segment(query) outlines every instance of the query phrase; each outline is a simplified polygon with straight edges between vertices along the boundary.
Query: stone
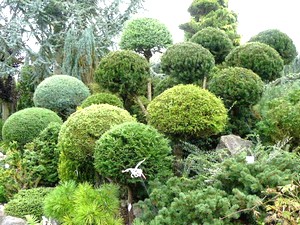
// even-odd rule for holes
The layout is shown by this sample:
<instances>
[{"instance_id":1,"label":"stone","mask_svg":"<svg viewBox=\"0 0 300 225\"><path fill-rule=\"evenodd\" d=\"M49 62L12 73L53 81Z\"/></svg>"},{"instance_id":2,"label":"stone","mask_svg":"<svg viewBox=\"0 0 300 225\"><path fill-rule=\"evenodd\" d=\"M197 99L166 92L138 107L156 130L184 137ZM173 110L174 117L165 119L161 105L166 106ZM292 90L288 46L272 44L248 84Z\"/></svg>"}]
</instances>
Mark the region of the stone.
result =
<instances>
[{"instance_id":1,"label":"stone","mask_svg":"<svg viewBox=\"0 0 300 225\"><path fill-rule=\"evenodd\" d=\"M26 225L26 221L20 218L13 217L11 216L7 216L3 217L2 221L0 221L0 225Z\"/></svg>"},{"instance_id":2,"label":"stone","mask_svg":"<svg viewBox=\"0 0 300 225\"><path fill-rule=\"evenodd\" d=\"M251 141L243 139L240 137L232 134L230 135L221 136L220 142L217 147L216 150L221 149L227 149L231 155L235 155L241 152L242 151L246 151L253 146L253 143Z\"/></svg>"}]
</instances>

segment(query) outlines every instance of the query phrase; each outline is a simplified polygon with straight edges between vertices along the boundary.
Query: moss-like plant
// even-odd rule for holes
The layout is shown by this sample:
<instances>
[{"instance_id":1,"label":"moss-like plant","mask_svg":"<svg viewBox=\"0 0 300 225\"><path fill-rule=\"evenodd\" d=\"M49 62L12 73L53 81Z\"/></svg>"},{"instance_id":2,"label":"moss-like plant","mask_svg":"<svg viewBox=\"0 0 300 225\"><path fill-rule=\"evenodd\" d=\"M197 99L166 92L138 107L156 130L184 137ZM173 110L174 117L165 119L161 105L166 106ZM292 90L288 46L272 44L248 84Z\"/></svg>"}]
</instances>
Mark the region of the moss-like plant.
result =
<instances>
[{"instance_id":1,"label":"moss-like plant","mask_svg":"<svg viewBox=\"0 0 300 225\"><path fill-rule=\"evenodd\" d=\"M218 98L210 92L194 85L178 85L167 90L155 98L148 106L148 114L149 112L148 122L160 131L177 138L189 139L209 136L223 131L227 122L227 112L221 99Z\"/></svg>"},{"instance_id":2,"label":"moss-like plant","mask_svg":"<svg viewBox=\"0 0 300 225\"><path fill-rule=\"evenodd\" d=\"M259 42L264 43L270 46L276 50L280 55L284 61L285 65L289 64L294 60L297 55L297 51L292 39L286 34L277 29L270 29L261 32L254 36L250 39L250 42Z\"/></svg>"},{"instance_id":3,"label":"moss-like plant","mask_svg":"<svg viewBox=\"0 0 300 225\"><path fill-rule=\"evenodd\" d=\"M77 78L66 75L54 75L42 81L37 87L34 93L33 100L36 107L41 107L46 108L58 113L62 118L66 118L77 109L75 108L80 105L84 99L86 99L90 94L88 87L81 81Z\"/></svg>"},{"instance_id":4,"label":"moss-like plant","mask_svg":"<svg viewBox=\"0 0 300 225\"><path fill-rule=\"evenodd\" d=\"M166 52L163 55L161 59L161 65L163 72L175 78L181 83L187 84L191 83L196 82L208 75L212 68L214 67L215 63L213 55L206 49L200 45L195 43L189 42L185 42L183 43L179 43L172 46L168 48Z\"/></svg>"},{"instance_id":5,"label":"moss-like plant","mask_svg":"<svg viewBox=\"0 0 300 225\"><path fill-rule=\"evenodd\" d=\"M245 68L250 69L261 77L263 81L268 81L266 82L272 81L281 76L281 73L283 69L283 61L277 51L268 45L262 43L256 42L250 42L235 48L228 55L225 60L227 66L237 67L241 67Z\"/></svg>"},{"instance_id":6,"label":"moss-like plant","mask_svg":"<svg viewBox=\"0 0 300 225\"><path fill-rule=\"evenodd\" d=\"M15 141L22 145L32 141L36 137L38 136L40 132L48 126L50 122L56 122L62 124L61 118L54 112L48 109L43 108L33 107L34 108L29 108L21 110L11 115L5 122L2 130L3 140L8 141Z\"/></svg>"},{"instance_id":7,"label":"moss-like plant","mask_svg":"<svg viewBox=\"0 0 300 225\"><path fill-rule=\"evenodd\" d=\"M96 143L95 152L95 168L100 174L117 182L118 183L125 185L132 183L140 182L140 180L136 178L132 178L130 173L121 173L120 171L130 168L134 168L139 161L145 160L139 167L147 178L147 180L152 180L159 177L171 174L171 156L170 158L171 149L167 139L162 136L157 130L150 126L135 122L129 122L116 126L105 133L101 137Z\"/></svg>"},{"instance_id":8,"label":"moss-like plant","mask_svg":"<svg viewBox=\"0 0 300 225\"><path fill-rule=\"evenodd\" d=\"M85 108L93 104L107 104L117 106L121 108L125 107L123 105L123 104L122 100L115 95L114 94L106 93L97 93L90 96L83 101L81 105L82 108Z\"/></svg>"},{"instance_id":9,"label":"moss-like plant","mask_svg":"<svg viewBox=\"0 0 300 225\"><path fill-rule=\"evenodd\" d=\"M228 54L233 48L233 43L224 31L217 28L209 27L208 27L198 31L195 35L194 34L190 40L190 41L201 45L205 48L209 50L214 56L216 64L219 64L223 62Z\"/></svg>"}]
</instances>

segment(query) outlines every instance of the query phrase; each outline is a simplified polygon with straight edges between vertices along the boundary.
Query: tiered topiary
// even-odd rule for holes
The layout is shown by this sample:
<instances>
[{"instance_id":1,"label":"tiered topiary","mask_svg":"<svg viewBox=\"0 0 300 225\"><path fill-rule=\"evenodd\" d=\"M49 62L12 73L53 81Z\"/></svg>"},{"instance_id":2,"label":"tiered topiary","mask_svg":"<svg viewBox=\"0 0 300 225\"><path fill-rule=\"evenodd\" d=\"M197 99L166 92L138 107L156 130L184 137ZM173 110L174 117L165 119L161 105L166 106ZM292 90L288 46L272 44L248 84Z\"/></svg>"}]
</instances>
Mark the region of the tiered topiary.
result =
<instances>
[{"instance_id":1,"label":"tiered topiary","mask_svg":"<svg viewBox=\"0 0 300 225\"><path fill-rule=\"evenodd\" d=\"M116 95L108 93L97 93L90 96L83 101L81 105L82 108L85 108L93 104L107 104L117 106L121 108L124 108L123 103L120 98L119 99Z\"/></svg>"},{"instance_id":2,"label":"tiered topiary","mask_svg":"<svg viewBox=\"0 0 300 225\"><path fill-rule=\"evenodd\" d=\"M37 87L34 93L33 99L35 106L39 107L43 107L51 110L57 112L61 117L65 119L72 113L76 110L76 107L80 105L84 99L86 99L90 94L88 87L81 81L77 78L66 75L54 75L42 81Z\"/></svg>"},{"instance_id":3,"label":"tiered topiary","mask_svg":"<svg viewBox=\"0 0 300 225\"><path fill-rule=\"evenodd\" d=\"M62 123L62 119L54 112L48 109L43 108L33 107L34 108L29 108L21 110L11 115L5 122L2 130L3 140L8 141L15 141L19 143L17 144L23 145L27 143L32 141L36 137L37 137L42 130L43 130L52 122Z\"/></svg>"},{"instance_id":4,"label":"tiered topiary","mask_svg":"<svg viewBox=\"0 0 300 225\"><path fill-rule=\"evenodd\" d=\"M227 66L237 67L241 67L245 68L250 69L261 77L263 81L270 82L281 76L281 73L283 69L283 61L277 51L271 47L265 44L256 42L250 42L235 48L228 55L225 60Z\"/></svg>"},{"instance_id":5,"label":"tiered topiary","mask_svg":"<svg viewBox=\"0 0 300 225\"><path fill-rule=\"evenodd\" d=\"M82 181L92 179L94 179L93 159L95 142L100 138L102 134L114 126L126 122L136 121L127 111L118 107L105 104L101 104L99 105L93 105L78 111L71 115L68 119L62 126L59 136L58 142L58 146L61 153L59 165L59 175L60 179L65 180L73 179Z\"/></svg>"},{"instance_id":6,"label":"tiered topiary","mask_svg":"<svg viewBox=\"0 0 300 225\"><path fill-rule=\"evenodd\" d=\"M296 46L294 44L292 39L286 34L277 29L270 29L261 32L250 39L250 42L258 42L266 44L270 46L276 50L280 55L284 61L285 65L289 64L296 58L297 54Z\"/></svg>"},{"instance_id":7,"label":"tiered topiary","mask_svg":"<svg viewBox=\"0 0 300 225\"><path fill-rule=\"evenodd\" d=\"M173 77L181 83L187 84L199 81L209 74L209 73L215 64L214 58L212 54L206 49L200 45L195 43L189 42L182 42L184 43L179 43L172 46L167 49L167 50L163 55L161 59L161 66L164 73Z\"/></svg>"},{"instance_id":8,"label":"tiered topiary","mask_svg":"<svg viewBox=\"0 0 300 225\"><path fill-rule=\"evenodd\" d=\"M205 48L209 50L214 56L216 64L219 64L223 62L228 54L233 48L233 46L232 42L225 32L217 28L209 27L208 27L198 31L195 35L194 34L190 40L190 41L201 45Z\"/></svg>"},{"instance_id":9,"label":"tiered topiary","mask_svg":"<svg viewBox=\"0 0 300 225\"><path fill-rule=\"evenodd\" d=\"M160 131L172 136L172 137L184 139L190 139L202 137L207 137L219 133L224 130L227 120L227 112L221 99L218 98L213 94L208 91L193 85L179 85L165 91L154 99L148 106L148 114L149 112L148 122Z\"/></svg>"}]
</instances>

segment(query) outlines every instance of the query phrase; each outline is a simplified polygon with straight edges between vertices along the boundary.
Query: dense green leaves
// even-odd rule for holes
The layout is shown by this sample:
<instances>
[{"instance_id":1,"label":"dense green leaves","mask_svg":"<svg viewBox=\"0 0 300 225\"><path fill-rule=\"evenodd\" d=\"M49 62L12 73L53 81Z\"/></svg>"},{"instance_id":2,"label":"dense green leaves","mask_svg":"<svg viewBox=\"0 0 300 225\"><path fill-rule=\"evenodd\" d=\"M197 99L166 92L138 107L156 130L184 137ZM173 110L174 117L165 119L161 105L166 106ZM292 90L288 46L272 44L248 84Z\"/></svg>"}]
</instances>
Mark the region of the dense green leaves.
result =
<instances>
[{"instance_id":1,"label":"dense green leaves","mask_svg":"<svg viewBox=\"0 0 300 225\"><path fill-rule=\"evenodd\" d=\"M194 0L191 5L188 9L188 11L190 14L190 15L194 17L198 20L203 16L207 15L207 14L220 8L221 6L218 2L217 0Z\"/></svg>"},{"instance_id":2,"label":"dense green leaves","mask_svg":"<svg viewBox=\"0 0 300 225\"><path fill-rule=\"evenodd\" d=\"M115 95L108 93L97 93L90 96L83 101L81 105L82 108L85 108L93 104L107 104L117 106L121 108L124 108L123 103L120 98Z\"/></svg>"}]
</instances>

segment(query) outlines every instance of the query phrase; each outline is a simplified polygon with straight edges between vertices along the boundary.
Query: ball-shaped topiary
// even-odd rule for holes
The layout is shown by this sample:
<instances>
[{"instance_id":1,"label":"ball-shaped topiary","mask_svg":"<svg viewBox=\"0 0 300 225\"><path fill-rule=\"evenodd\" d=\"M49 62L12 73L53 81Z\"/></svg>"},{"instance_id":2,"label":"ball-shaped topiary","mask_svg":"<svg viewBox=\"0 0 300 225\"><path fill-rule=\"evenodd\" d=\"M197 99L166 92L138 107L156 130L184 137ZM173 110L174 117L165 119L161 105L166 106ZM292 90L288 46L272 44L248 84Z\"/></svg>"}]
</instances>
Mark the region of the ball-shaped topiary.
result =
<instances>
[{"instance_id":1,"label":"ball-shaped topiary","mask_svg":"<svg viewBox=\"0 0 300 225\"><path fill-rule=\"evenodd\" d=\"M132 51L125 50L123 51L118 51L112 52L107 55L101 59L100 63L95 73L95 78L98 83L102 86L106 88L113 93L118 93L121 95L137 95L145 93L147 81L150 76L150 68L149 64L145 58Z\"/></svg>"},{"instance_id":2,"label":"ball-shaped topiary","mask_svg":"<svg viewBox=\"0 0 300 225\"><path fill-rule=\"evenodd\" d=\"M196 17L197 20L199 20L199 17L204 16L213 11L217 10L222 7L221 6L217 0L193 0L192 4L191 5L188 9L188 13L189 12L191 16Z\"/></svg>"},{"instance_id":3,"label":"ball-shaped topiary","mask_svg":"<svg viewBox=\"0 0 300 225\"><path fill-rule=\"evenodd\" d=\"M264 84L260 77L252 71L248 69L237 67L232 67L230 68L226 68L219 71L210 79L208 86L210 91L223 99L223 101L226 107L229 108L233 106L233 104L236 106L248 106L256 104L260 98L264 88Z\"/></svg>"},{"instance_id":4,"label":"ball-shaped topiary","mask_svg":"<svg viewBox=\"0 0 300 225\"><path fill-rule=\"evenodd\" d=\"M3 140L8 141L15 141L22 145L32 141L36 137L38 136L40 132L46 128L51 122L57 122L62 124L62 119L54 112L48 109L42 108L34 107L32 108L27 108L19 111L11 115L5 122L3 126L2 132Z\"/></svg>"},{"instance_id":5,"label":"ball-shaped topiary","mask_svg":"<svg viewBox=\"0 0 300 225\"><path fill-rule=\"evenodd\" d=\"M194 85L178 85L167 90L155 98L148 106L148 122L160 131L172 136L175 138L188 139L203 137L207 137L211 135L216 134L224 130L227 122L227 112L221 99L218 98L213 94L208 91Z\"/></svg>"},{"instance_id":6,"label":"ball-shaped topiary","mask_svg":"<svg viewBox=\"0 0 300 225\"><path fill-rule=\"evenodd\" d=\"M294 60L297 55L297 51L292 39L286 34L277 29L270 29L261 32L250 39L250 42L259 42L264 43L274 48L280 55L284 61L285 65L289 64Z\"/></svg>"},{"instance_id":7,"label":"ball-shaped topiary","mask_svg":"<svg viewBox=\"0 0 300 225\"><path fill-rule=\"evenodd\" d=\"M58 113L61 117L66 118L77 109L75 108L80 105L84 99L86 99L90 94L88 87L81 81L77 78L66 75L54 75L42 81L37 87L34 93L33 100L36 107L41 107L46 108Z\"/></svg>"},{"instance_id":8,"label":"ball-shaped topiary","mask_svg":"<svg viewBox=\"0 0 300 225\"><path fill-rule=\"evenodd\" d=\"M182 43L178 43L168 48L166 52L163 55L161 59L161 65L163 72L175 78L180 82L186 84L192 83L201 79L205 77L211 70L214 66L215 63L213 55L206 49L200 45L195 43L189 42Z\"/></svg>"},{"instance_id":9,"label":"ball-shaped topiary","mask_svg":"<svg viewBox=\"0 0 300 225\"><path fill-rule=\"evenodd\" d=\"M218 64L222 63L225 59L225 58L233 48L233 44L231 40L224 31L220 30L221 29L211 27L207 27L199 31L194 35L191 37L190 41L201 45L205 48L209 50L214 56L216 64Z\"/></svg>"},{"instance_id":10,"label":"ball-shaped topiary","mask_svg":"<svg viewBox=\"0 0 300 225\"><path fill-rule=\"evenodd\" d=\"M130 173L121 173L120 171L130 168L134 168L139 161L146 160L138 167L143 170L143 174L150 180L171 174L171 149L168 140L161 135L156 129L150 126L135 122L129 122L114 127L102 135L100 139L96 142L95 153L95 168L100 174L115 181L120 184L127 185L125 184L140 182L137 178L132 178Z\"/></svg>"},{"instance_id":11,"label":"ball-shaped topiary","mask_svg":"<svg viewBox=\"0 0 300 225\"><path fill-rule=\"evenodd\" d=\"M83 101L81 105L82 108L85 108L93 104L107 104L116 106L122 108L124 108L122 100L115 95L114 94L106 93L97 93L90 96Z\"/></svg>"},{"instance_id":12,"label":"ball-shaped topiary","mask_svg":"<svg viewBox=\"0 0 300 225\"><path fill-rule=\"evenodd\" d=\"M281 73L283 69L283 61L277 51L271 47L265 44L257 42L250 42L235 48L228 54L225 60L227 66L237 67L241 67L245 68L250 69L261 77L263 81L272 81L281 76L280 72Z\"/></svg>"}]
</instances>

